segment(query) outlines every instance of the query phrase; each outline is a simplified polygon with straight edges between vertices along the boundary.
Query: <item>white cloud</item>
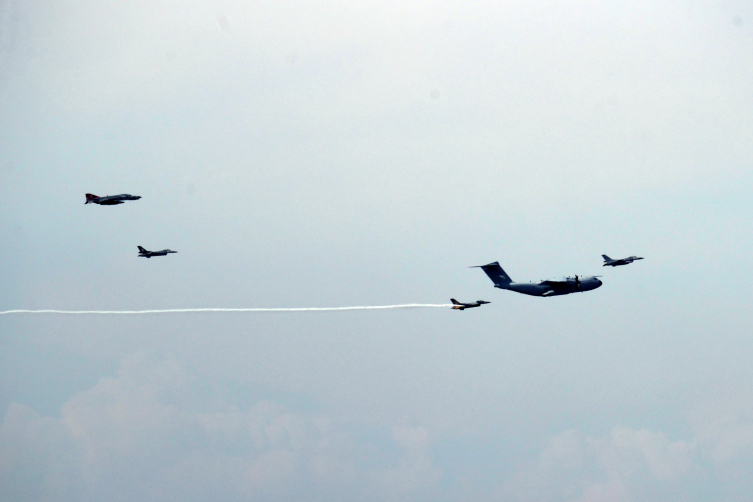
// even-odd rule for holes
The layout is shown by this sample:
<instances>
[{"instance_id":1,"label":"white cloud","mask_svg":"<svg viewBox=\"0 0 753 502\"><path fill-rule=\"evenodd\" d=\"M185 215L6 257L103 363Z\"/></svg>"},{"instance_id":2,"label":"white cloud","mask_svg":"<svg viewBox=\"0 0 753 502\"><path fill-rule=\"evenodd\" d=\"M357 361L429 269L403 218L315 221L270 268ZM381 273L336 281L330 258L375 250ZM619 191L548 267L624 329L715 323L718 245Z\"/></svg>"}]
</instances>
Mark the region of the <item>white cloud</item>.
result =
<instances>
[{"instance_id":1,"label":"white cloud","mask_svg":"<svg viewBox=\"0 0 753 502\"><path fill-rule=\"evenodd\" d=\"M225 500L312 498L348 499L346 493L360 493L364 500L397 500L434 491L441 472L430 464L430 433L423 427L395 426L390 441L370 445L384 451L387 465L373 465L355 456L352 436L318 413L295 413L272 401L258 401L245 410L227 406L222 410L202 411L180 403L174 396L189 389L193 376L175 361L155 362L142 356L126 359L116 377L105 377L87 391L79 392L63 405L61 418L42 417L25 405L11 405L0 429L0 499L15 500L30 492L36 500L76 500L85 496L107 501L125 496L142 500L159 500L177 492L186 500L203 500L207 493L221 494Z\"/></svg>"},{"instance_id":2,"label":"white cloud","mask_svg":"<svg viewBox=\"0 0 753 502\"><path fill-rule=\"evenodd\" d=\"M570 430L552 438L541 454L537 466L519 473L507 483L503 492L514 500L554 500L587 502L606 501L617 501L662 500L668 487L687 482L690 475L699 469L695 464L695 444L679 441L671 442L661 433L656 433L645 429L637 430L622 426L614 428L609 436L599 438L585 437L576 431Z\"/></svg>"},{"instance_id":3,"label":"white cloud","mask_svg":"<svg viewBox=\"0 0 753 502\"><path fill-rule=\"evenodd\" d=\"M432 465L431 454L429 450L430 438L428 431L423 427L394 426L393 431L393 440L404 453L396 466L377 476L383 486L379 487L385 500L404 500L409 497L427 493L437 497L438 483L441 477L441 470Z\"/></svg>"},{"instance_id":4,"label":"white cloud","mask_svg":"<svg viewBox=\"0 0 753 502\"><path fill-rule=\"evenodd\" d=\"M612 432L609 447L622 458L629 456L636 460L638 464L645 464L653 477L659 480L672 479L687 473L691 466L695 445L681 441L671 442L661 433L655 433L645 429L635 431L627 427L617 427Z\"/></svg>"},{"instance_id":5,"label":"white cloud","mask_svg":"<svg viewBox=\"0 0 753 502\"><path fill-rule=\"evenodd\" d=\"M84 480L76 461L82 454L80 445L76 443L61 421L41 416L25 405L14 404L9 407L0 430L0 498L7 500L55 500L59 497L70 497L75 500L82 492Z\"/></svg>"},{"instance_id":6,"label":"white cloud","mask_svg":"<svg viewBox=\"0 0 753 502\"><path fill-rule=\"evenodd\" d=\"M705 452L716 465L722 466L731 464L742 458L750 457L753 453L753 393L748 389L737 384L718 389L713 393L702 396L691 415L691 424L694 435L699 444L703 446Z\"/></svg>"}]
</instances>

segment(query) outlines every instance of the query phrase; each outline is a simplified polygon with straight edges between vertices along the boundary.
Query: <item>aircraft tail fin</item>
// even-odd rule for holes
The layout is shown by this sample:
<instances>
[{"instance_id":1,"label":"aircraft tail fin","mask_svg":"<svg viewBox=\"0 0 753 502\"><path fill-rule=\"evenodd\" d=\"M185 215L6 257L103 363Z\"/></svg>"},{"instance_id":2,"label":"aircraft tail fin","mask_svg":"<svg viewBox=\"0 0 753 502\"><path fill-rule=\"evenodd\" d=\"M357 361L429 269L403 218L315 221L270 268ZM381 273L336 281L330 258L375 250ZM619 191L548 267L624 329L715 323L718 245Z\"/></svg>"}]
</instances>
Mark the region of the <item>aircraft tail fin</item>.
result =
<instances>
[{"instance_id":1,"label":"aircraft tail fin","mask_svg":"<svg viewBox=\"0 0 753 502\"><path fill-rule=\"evenodd\" d=\"M99 197L93 194L87 193L86 195L85 193L86 199L85 205L89 203L94 201L92 200L99 198Z\"/></svg>"},{"instance_id":2,"label":"aircraft tail fin","mask_svg":"<svg viewBox=\"0 0 753 502\"><path fill-rule=\"evenodd\" d=\"M506 286L513 282L509 276L500 266L498 262L494 262L489 264L481 266L471 267L474 268L481 268L493 282L494 282L495 286Z\"/></svg>"},{"instance_id":3,"label":"aircraft tail fin","mask_svg":"<svg viewBox=\"0 0 753 502\"><path fill-rule=\"evenodd\" d=\"M141 246L137 246L139 250L140 253L147 253L148 251L144 248Z\"/></svg>"},{"instance_id":4,"label":"aircraft tail fin","mask_svg":"<svg viewBox=\"0 0 753 502\"><path fill-rule=\"evenodd\" d=\"M603 259L606 261L615 261L606 255L602 255Z\"/></svg>"},{"instance_id":5,"label":"aircraft tail fin","mask_svg":"<svg viewBox=\"0 0 753 502\"><path fill-rule=\"evenodd\" d=\"M452 297L451 302L455 305L460 305L460 303L458 301L453 298Z\"/></svg>"}]
</instances>

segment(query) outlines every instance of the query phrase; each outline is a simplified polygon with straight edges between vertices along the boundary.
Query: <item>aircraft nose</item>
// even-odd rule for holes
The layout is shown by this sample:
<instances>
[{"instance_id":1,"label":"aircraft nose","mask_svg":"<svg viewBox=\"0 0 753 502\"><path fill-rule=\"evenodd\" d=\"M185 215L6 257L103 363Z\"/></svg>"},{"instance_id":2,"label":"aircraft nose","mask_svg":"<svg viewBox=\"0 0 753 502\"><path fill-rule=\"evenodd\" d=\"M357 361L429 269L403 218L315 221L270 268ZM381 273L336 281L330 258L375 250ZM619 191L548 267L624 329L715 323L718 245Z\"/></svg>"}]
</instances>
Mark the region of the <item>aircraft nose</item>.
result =
<instances>
[{"instance_id":1,"label":"aircraft nose","mask_svg":"<svg viewBox=\"0 0 753 502\"><path fill-rule=\"evenodd\" d=\"M600 279L596 279L597 284L597 288L602 286L603 283L602 282Z\"/></svg>"}]
</instances>

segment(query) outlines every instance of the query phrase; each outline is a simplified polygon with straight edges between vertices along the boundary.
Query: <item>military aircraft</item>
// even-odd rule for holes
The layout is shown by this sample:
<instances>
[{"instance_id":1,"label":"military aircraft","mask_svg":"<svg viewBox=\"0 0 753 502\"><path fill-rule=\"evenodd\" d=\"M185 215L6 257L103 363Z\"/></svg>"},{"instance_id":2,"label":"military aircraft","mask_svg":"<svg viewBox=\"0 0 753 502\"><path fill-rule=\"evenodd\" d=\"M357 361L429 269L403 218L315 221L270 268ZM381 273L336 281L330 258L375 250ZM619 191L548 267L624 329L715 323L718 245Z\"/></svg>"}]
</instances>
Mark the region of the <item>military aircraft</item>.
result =
<instances>
[{"instance_id":1,"label":"military aircraft","mask_svg":"<svg viewBox=\"0 0 753 502\"><path fill-rule=\"evenodd\" d=\"M159 251L149 251L140 246L137 246L139 250L139 257L143 257L150 258L154 256L165 256L171 253L177 253L177 251L173 251L168 249L166 249Z\"/></svg>"},{"instance_id":2,"label":"military aircraft","mask_svg":"<svg viewBox=\"0 0 753 502\"><path fill-rule=\"evenodd\" d=\"M461 303L454 299L450 299L453 305L452 310L463 310L466 308L472 308L479 307L484 304L489 304L490 302L479 300L473 303Z\"/></svg>"},{"instance_id":3,"label":"military aircraft","mask_svg":"<svg viewBox=\"0 0 753 502\"><path fill-rule=\"evenodd\" d=\"M128 194L122 194L118 195L101 197L91 194L87 193L86 196L86 200L85 204L94 203L101 205L114 205L123 204L127 200L139 200L142 196L135 196Z\"/></svg>"},{"instance_id":4,"label":"military aircraft","mask_svg":"<svg viewBox=\"0 0 753 502\"><path fill-rule=\"evenodd\" d=\"M626 258L618 259L612 259L606 255L602 255L605 262L602 266L610 266L614 267L618 266L631 264L633 261L645 259L644 258L635 256L631 256Z\"/></svg>"},{"instance_id":5,"label":"military aircraft","mask_svg":"<svg viewBox=\"0 0 753 502\"><path fill-rule=\"evenodd\" d=\"M481 268L494 283L494 287L528 295L543 297L556 296L593 290L601 286L602 282L598 278L593 276L583 277L576 275L573 277L566 277L560 280L545 280L538 283L521 283L513 282L509 276L500 266L498 262L494 262L486 265L473 267L470 268Z\"/></svg>"}]
</instances>

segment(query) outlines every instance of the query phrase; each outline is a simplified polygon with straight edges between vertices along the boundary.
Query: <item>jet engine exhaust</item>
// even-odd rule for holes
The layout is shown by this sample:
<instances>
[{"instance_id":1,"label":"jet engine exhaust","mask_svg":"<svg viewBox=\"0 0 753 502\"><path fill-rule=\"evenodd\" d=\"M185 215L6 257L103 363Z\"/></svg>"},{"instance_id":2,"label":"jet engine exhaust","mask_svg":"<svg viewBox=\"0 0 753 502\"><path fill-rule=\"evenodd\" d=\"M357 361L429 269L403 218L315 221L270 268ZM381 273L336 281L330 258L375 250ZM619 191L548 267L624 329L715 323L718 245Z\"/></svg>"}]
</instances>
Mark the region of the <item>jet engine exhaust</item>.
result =
<instances>
[{"instance_id":1,"label":"jet engine exhaust","mask_svg":"<svg viewBox=\"0 0 753 502\"><path fill-rule=\"evenodd\" d=\"M56 310L16 310L0 311L0 315L21 314L52 314L75 315L130 315L184 313L231 313L254 312L312 312L366 310L401 309L420 308L443 308L452 307L452 304L399 304L397 305L366 306L328 307L290 308L198 308L122 311L106 311L102 310L84 311Z\"/></svg>"}]
</instances>

